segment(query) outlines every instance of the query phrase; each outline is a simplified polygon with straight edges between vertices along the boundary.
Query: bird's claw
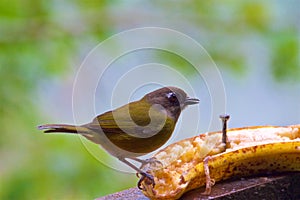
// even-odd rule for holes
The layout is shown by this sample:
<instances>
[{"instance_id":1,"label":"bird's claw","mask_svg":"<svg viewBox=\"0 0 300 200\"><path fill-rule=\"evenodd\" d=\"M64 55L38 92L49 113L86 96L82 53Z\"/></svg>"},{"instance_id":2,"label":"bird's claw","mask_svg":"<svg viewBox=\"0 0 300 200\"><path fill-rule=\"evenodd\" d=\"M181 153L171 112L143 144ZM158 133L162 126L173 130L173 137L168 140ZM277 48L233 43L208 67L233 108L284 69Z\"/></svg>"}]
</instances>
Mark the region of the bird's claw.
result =
<instances>
[{"instance_id":1,"label":"bird's claw","mask_svg":"<svg viewBox=\"0 0 300 200\"><path fill-rule=\"evenodd\" d=\"M149 168L155 169L159 168L158 165L162 168L163 166L162 162L158 160L154 157L151 157L151 158L144 160L143 161L140 167L140 169L144 169L146 165L150 164L149 165Z\"/></svg>"},{"instance_id":2,"label":"bird's claw","mask_svg":"<svg viewBox=\"0 0 300 200\"><path fill-rule=\"evenodd\" d=\"M152 185L153 188L155 185L154 177L151 175L147 173L143 172L142 173L138 173L142 176L138 182L137 187L141 190L143 190L142 183L143 182L147 185Z\"/></svg>"}]
</instances>

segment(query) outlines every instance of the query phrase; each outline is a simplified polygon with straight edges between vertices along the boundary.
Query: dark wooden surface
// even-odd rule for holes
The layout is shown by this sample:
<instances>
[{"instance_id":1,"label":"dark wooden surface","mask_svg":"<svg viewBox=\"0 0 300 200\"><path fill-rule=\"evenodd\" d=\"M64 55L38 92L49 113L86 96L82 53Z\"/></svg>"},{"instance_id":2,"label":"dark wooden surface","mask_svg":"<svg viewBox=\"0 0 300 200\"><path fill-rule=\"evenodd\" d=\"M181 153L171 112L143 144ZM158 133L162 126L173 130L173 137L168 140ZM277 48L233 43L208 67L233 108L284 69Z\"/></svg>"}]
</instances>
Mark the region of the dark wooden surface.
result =
<instances>
[{"instance_id":1,"label":"dark wooden surface","mask_svg":"<svg viewBox=\"0 0 300 200\"><path fill-rule=\"evenodd\" d=\"M239 200L248 199L266 199L271 200L275 199L286 200L300 200L300 173L287 173L289 174L273 175L263 176L247 178L233 179L217 183L212 189L212 193L208 196L200 195L204 191L204 187L190 191L183 195L180 199L183 200L192 200L201 199L220 200L235 199ZM136 188L133 188L103 197L98 198L97 200L121 200L125 199L144 200L150 200L142 194L143 193Z\"/></svg>"}]
</instances>

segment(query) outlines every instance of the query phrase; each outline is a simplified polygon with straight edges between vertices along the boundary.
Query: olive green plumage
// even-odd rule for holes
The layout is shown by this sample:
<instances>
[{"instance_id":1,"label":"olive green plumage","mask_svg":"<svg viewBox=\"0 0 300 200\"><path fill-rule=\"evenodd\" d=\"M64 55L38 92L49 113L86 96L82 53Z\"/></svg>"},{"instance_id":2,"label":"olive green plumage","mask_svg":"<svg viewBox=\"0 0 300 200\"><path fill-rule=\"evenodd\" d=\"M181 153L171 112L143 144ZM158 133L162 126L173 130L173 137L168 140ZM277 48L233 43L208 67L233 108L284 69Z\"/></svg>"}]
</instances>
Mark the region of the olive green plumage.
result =
<instances>
[{"instance_id":1,"label":"olive green plumage","mask_svg":"<svg viewBox=\"0 0 300 200\"><path fill-rule=\"evenodd\" d=\"M157 149L167 142L167 141L171 136L175 128L176 123L182 110L188 105L198 103L200 100L193 98L188 98L184 91L175 87L165 87L147 94L138 101L132 102L114 110L106 112L97 116L91 123L79 126L60 124L48 124L39 126L38 128L46 133L58 132L73 133L77 133L82 135L91 141L100 145L111 154L132 167L136 170L141 173L141 171L127 162L124 158L130 158L132 159L151 152Z\"/></svg>"}]
</instances>

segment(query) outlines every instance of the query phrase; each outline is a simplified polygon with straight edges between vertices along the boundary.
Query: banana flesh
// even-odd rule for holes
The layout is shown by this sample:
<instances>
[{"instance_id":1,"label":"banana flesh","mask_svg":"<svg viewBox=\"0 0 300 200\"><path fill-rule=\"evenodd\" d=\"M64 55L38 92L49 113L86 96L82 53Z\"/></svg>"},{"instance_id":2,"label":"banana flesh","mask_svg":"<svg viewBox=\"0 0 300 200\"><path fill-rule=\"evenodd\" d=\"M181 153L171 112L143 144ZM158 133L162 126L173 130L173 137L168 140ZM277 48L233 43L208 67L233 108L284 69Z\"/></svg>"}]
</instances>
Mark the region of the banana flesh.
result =
<instances>
[{"instance_id":1,"label":"banana flesh","mask_svg":"<svg viewBox=\"0 0 300 200\"><path fill-rule=\"evenodd\" d=\"M284 127L264 126L233 129L227 130L227 144L221 143L221 132L215 132L203 134L192 138L186 139L170 145L156 154L153 156L161 165L150 164L143 169L154 176L155 186L148 185L146 181L142 181L143 193L151 199L178 199L181 195L187 191L206 185L205 194L209 194L214 183L219 181L238 176L246 176L258 174L263 174L275 172L285 172L300 171L300 125L295 125ZM227 150L224 152L224 144Z\"/></svg>"}]
</instances>

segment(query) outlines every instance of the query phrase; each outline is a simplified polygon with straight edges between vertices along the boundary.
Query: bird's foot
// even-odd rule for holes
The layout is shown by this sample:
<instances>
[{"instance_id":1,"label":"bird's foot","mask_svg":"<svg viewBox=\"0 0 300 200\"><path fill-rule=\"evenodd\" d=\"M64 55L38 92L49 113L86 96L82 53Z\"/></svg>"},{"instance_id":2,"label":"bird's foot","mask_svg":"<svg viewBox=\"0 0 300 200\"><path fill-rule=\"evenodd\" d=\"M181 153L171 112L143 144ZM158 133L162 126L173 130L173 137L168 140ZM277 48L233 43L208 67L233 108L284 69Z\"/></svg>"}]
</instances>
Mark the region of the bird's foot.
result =
<instances>
[{"instance_id":1,"label":"bird's foot","mask_svg":"<svg viewBox=\"0 0 300 200\"><path fill-rule=\"evenodd\" d=\"M142 186L142 182L144 182L144 184L148 185L152 185L153 189L155 185L154 177L152 175L145 172L141 172L140 174L139 172L137 175L139 178L139 174L141 175L141 177L139 181L138 182L137 186L140 190L144 190Z\"/></svg>"},{"instance_id":2,"label":"bird's foot","mask_svg":"<svg viewBox=\"0 0 300 200\"><path fill-rule=\"evenodd\" d=\"M141 165L139 168L140 169L144 171L148 171L155 170L159 168L162 168L163 166L162 162L160 162L160 161L156 159L158 158L153 157L146 159L145 160L134 157L135 158L129 158L136 161L142 164Z\"/></svg>"},{"instance_id":3,"label":"bird's foot","mask_svg":"<svg viewBox=\"0 0 300 200\"><path fill-rule=\"evenodd\" d=\"M158 160L154 157L153 157L146 159L141 162L141 164L140 169L144 169L145 167L145 166L149 165L149 169L150 167L153 171L153 169L162 168L163 166L162 162Z\"/></svg>"}]
</instances>

